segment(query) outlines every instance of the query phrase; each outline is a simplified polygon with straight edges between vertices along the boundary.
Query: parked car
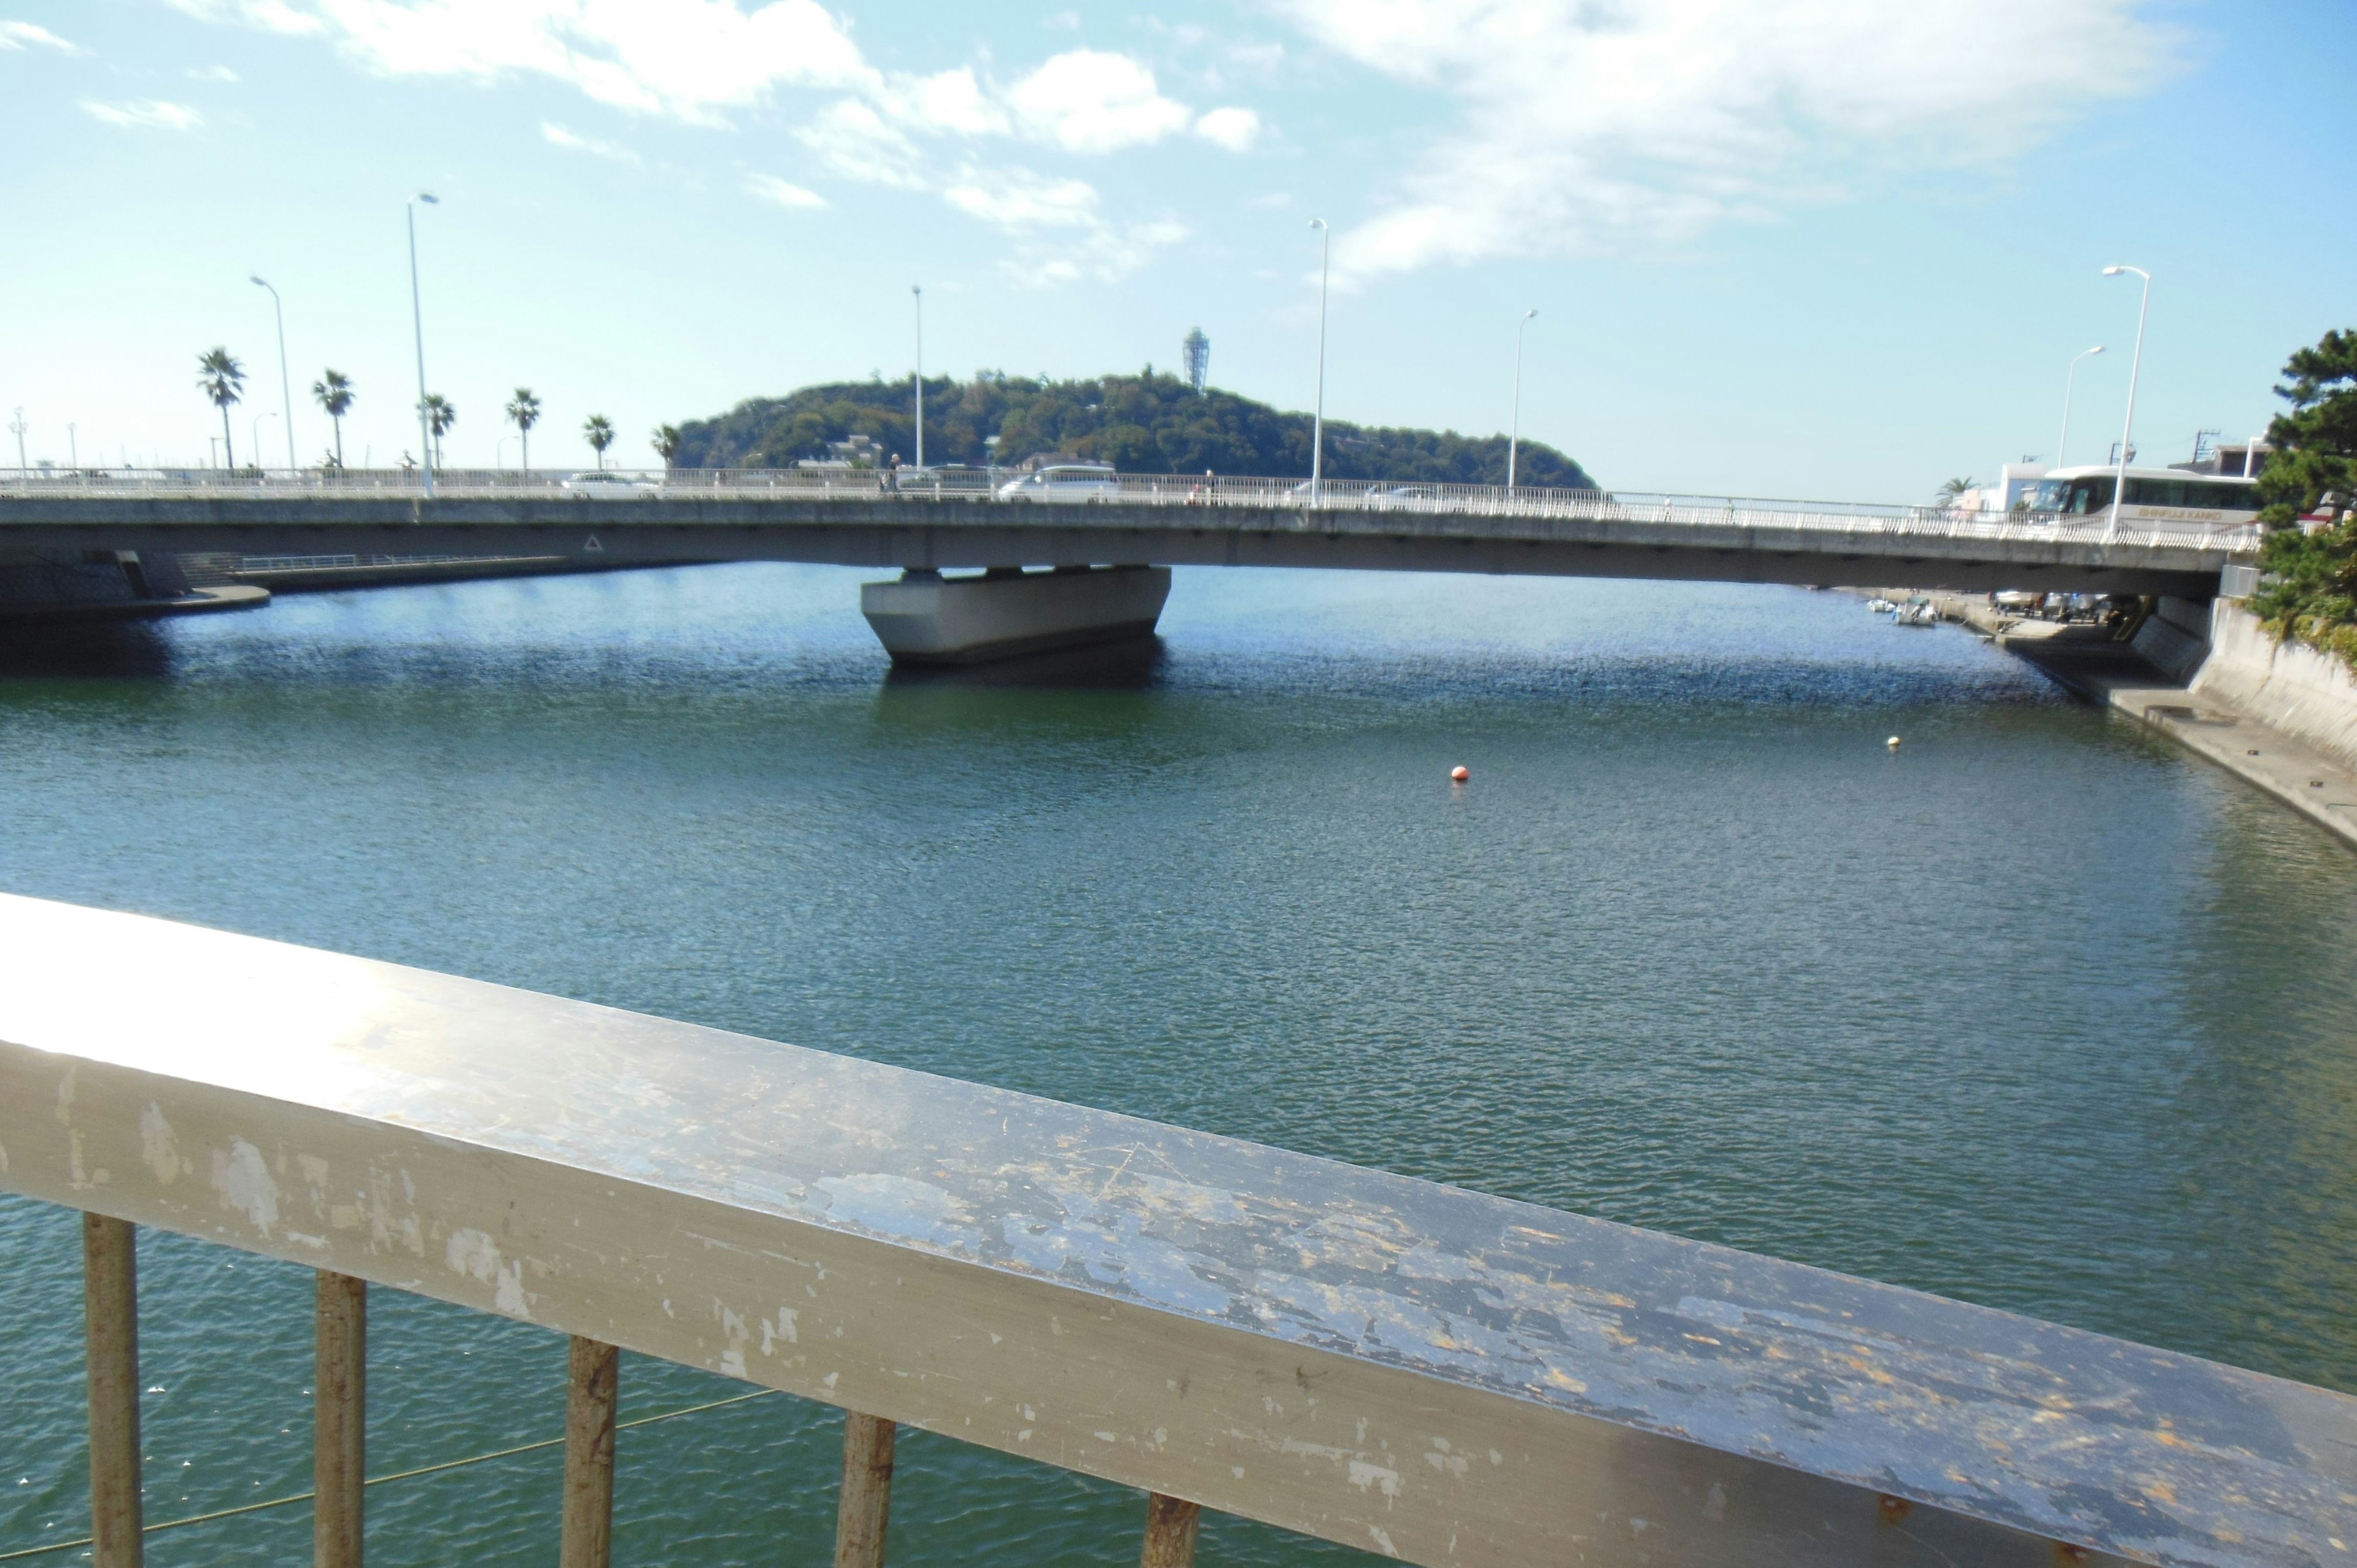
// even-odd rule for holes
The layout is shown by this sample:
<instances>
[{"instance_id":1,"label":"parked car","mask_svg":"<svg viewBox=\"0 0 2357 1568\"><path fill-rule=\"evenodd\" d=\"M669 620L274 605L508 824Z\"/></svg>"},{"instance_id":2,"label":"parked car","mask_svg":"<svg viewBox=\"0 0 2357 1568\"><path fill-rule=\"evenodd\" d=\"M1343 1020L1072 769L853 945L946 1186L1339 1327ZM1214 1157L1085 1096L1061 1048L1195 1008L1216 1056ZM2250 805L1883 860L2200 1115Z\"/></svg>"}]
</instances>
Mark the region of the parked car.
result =
<instances>
[{"instance_id":1,"label":"parked car","mask_svg":"<svg viewBox=\"0 0 2357 1568\"><path fill-rule=\"evenodd\" d=\"M1108 464L1052 465L1002 486L997 492L999 500L1062 503L1099 502L1119 499L1121 493L1116 470Z\"/></svg>"},{"instance_id":2,"label":"parked car","mask_svg":"<svg viewBox=\"0 0 2357 1568\"><path fill-rule=\"evenodd\" d=\"M632 499L659 493L660 487L655 483L611 470L576 472L562 482L562 489L591 499Z\"/></svg>"}]
</instances>

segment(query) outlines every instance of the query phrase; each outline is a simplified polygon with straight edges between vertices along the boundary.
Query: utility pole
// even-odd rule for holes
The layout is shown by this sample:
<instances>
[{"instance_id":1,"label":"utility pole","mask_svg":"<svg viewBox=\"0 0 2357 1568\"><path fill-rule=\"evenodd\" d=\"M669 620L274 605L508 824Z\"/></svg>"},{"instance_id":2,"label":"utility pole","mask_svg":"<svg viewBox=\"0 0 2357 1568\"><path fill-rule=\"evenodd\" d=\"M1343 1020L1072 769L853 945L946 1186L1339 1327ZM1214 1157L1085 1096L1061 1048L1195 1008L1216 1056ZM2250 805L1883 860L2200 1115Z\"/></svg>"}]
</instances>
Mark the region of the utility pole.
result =
<instances>
[{"instance_id":1,"label":"utility pole","mask_svg":"<svg viewBox=\"0 0 2357 1568\"><path fill-rule=\"evenodd\" d=\"M920 476L925 470L924 444L924 406L922 379L922 328L921 287L912 284L911 290L915 311L915 460L917 471Z\"/></svg>"},{"instance_id":2,"label":"utility pole","mask_svg":"<svg viewBox=\"0 0 2357 1568\"><path fill-rule=\"evenodd\" d=\"M283 303L276 289L258 275L251 277L251 282L269 292L273 299L282 373L282 408L287 445L288 465L290 474L299 467L292 421L291 383L289 380L284 326Z\"/></svg>"},{"instance_id":3,"label":"utility pole","mask_svg":"<svg viewBox=\"0 0 2357 1568\"><path fill-rule=\"evenodd\" d=\"M21 406L14 409L14 415L9 428L16 437L18 450L20 473L28 469L24 439L28 428L24 417L25 412Z\"/></svg>"},{"instance_id":4,"label":"utility pole","mask_svg":"<svg viewBox=\"0 0 2357 1568\"><path fill-rule=\"evenodd\" d=\"M1520 387L1522 378L1523 338L1528 321L1539 315L1535 307L1530 307L1525 313L1517 328L1514 379L1507 487L1510 493L1515 489L1518 454Z\"/></svg>"},{"instance_id":5,"label":"utility pole","mask_svg":"<svg viewBox=\"0 0 2357 1568\"><path fill-rule=\"evenodd\" d=\"M428 396L423 351L422 310L415 238L414 217L416 203L438 204L438 199L431 194L421 193L407 205L409 252L413 288L413 312L418 385L417 410L421 436L420 465L425 494L430 499L434 493L434 456L426 400Z\"/></svg>"},{"instance_id":6,"label":"utility pole","mask_svg":"<svg viewBox=\"0 0 2357 1568\"><path fill-rule=\"evenodd\" d=\"M1322 404L1326 349L1329 263L1330 252L1330 228L1323 218L1313 218L1308 225L1321 231L1320 299L1316 392L1316 401L1314 404L1312 472L1310 482L1311 505L1319 505L1322 493Z\"/></svg>"},{"instance_id":7,"label":"utility pole","mask_svg":"<svg viewBox=\"0 0 2357 1568\"><path fill-rule=\"evenodd\" d=\"M2153 275L2139 267L2115 264L2102 269L2104 277L2132 273L2142 279L2142 295L2123 435L2115 472L2115 487L2110 521L2106 530L2106 542L2115 534L2124 506L2127 467L2132 446L2133 424L2146 323Z\"/></svg>"}]
</instances>

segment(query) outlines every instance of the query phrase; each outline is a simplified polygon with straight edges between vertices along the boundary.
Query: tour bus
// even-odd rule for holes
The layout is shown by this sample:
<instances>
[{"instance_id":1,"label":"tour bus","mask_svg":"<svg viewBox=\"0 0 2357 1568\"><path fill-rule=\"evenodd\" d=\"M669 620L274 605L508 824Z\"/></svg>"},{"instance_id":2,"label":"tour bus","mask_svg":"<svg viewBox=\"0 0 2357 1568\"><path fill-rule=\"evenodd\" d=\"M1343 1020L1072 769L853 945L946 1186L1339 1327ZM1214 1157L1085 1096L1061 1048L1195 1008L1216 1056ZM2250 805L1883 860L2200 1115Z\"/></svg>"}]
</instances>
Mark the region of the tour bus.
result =
<instances>
[{"instance_id":1,"label":"tour bus","mask_svg":"<svg viewBox=\"0 0 2357 1568\"><path fill-rule=\"evenodd\" d=\"M2255 481L2238 477L2201 474L2173 469L2130 467L2126 471L2125 501L2118 513L2122 521L2173 521L2226 529L2253 523L2261 506ZM2062 518L2109 516L2118 470L2111 467L2076 467L2055 470L2040 478L2033 494L2025 498L2028 511Z\"/></svg>"}]
</instances>

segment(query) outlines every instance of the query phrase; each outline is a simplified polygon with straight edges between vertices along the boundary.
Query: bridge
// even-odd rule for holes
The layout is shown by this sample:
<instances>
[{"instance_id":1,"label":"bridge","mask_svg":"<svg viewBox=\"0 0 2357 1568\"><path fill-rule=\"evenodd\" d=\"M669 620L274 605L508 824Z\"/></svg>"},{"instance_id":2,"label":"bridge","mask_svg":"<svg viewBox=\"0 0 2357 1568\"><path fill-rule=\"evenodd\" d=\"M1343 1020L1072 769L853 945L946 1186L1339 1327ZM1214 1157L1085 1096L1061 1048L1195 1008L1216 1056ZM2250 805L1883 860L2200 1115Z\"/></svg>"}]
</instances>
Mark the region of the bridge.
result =
<instances>
[{"instance_id":1,"label":"bridge","mask_svg":"<svg viewBox=\"0 0 2357 1568\"><path fill-rule=\"evenodd\" d=\"M82 1212L92 1514L87 1531L0 1544L7 1559L91 1547L98 1568L136 1568L145 1535L210 1520L142 1517L136 1231L155 1227L317 1272L315 1491L251 1507L309 1506L321 1568L359 1568L367 1486L366 1434L367 1303L372 1292L413 1292L567 1337L571 1364L544 1423L566 1434L564 1499L547 1524L565 1568L608 1568L615 1489L617 1347L846 1412L837 1568L883 1568L895 1432L908 1426L1135 1488L1145 1568L1187 1568L1206 1508L1435 1568L1584 1563L1598 1568L1891 1568L2084 1563L2346 1568L2357 1545L2357 1399L2199 1359L1753 1254L1078 1106L468 980L129 915L0 896L0 1190ZM82 1397L16 1379L12 1400Z\"/></svg>"},{"instance_id":2,"label":"bridge","mask_svg":"<svg viewBox=\"0 0 2357 1568\"><path fill-rule=\"evenodd\" d=\"M1001 499L985 473L907 474L716 469L656 472L574 488L547 476L473 472L439 475L430 495L409 473L0 477L0 550L16 554L105 550L162 553L552 556L603 564L770 560L901 569L918 575L908 595L870 596L869 616L932 622L948 652L992 650L1152 623L1168 580L966 588L932 582L942 569L994 568L1002 582L1025 566L1077 569L1122 564L1314 567L1825 585L1895 585L1968 592L2004 588L2211 598L2225 567L2256 559L2256 530L2222 530L2158 519L1991 514L1951 510L1472 486L1329 481L1317 488L1282 479L1123 475L1094 485L1084 505ZM938 623L963 618L974 624L952 636Z\"/></svg>"}]
</instances>

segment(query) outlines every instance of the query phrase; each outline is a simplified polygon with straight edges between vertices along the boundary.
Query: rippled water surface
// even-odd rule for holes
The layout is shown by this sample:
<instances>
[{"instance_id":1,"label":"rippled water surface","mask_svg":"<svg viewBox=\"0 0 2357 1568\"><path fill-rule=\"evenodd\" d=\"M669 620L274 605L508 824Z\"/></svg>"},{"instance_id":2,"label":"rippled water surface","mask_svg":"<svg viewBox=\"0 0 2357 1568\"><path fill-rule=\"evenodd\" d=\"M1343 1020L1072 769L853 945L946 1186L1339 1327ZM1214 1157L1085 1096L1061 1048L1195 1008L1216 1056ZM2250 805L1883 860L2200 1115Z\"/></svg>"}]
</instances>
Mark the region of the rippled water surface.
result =
<instances>
[{"instance_id":1,"label":"rippled water surface","mask_svg":"<svg viewBox=\"0 0 2357 1568\"><path fill-rule=\"evenodd\" d=\"M892 680L856 612L857 573L745 566L283 599L264 611L0 650L0 889L152 912L590 999L1141 1114L1767 1251L2357 1391L2357 856L2221 773L2093 710L1956 631L1899 630L1839 595L1715 586L1182 570L1157 650L945 680ZM154 1233L142 1253L151 1522L303 1490L308 1485L308 1275ZM831 1412L776 1396L623 1434L617 1561L672 1566L826 1560L840 1429ZM0 1551L83 1533L78 1239L70 1215L0 1198ZM375 1292L371 1468L395 1470L554 1436L561 1423L563 1343L540 1330ZM1143 1510L1135 1495L919 1434L904 1442L891 1534L895 1564L1131 1563ZM554 1562L555 1449L372 1490L373 1563ZM154 1536L151 1563L307 1562L308 1510L297 1506ZM723 1398L743 1386L635 1358L625 1360L625 1418ZM1300 1563L1356 1554L1214 1519L1206 1563Z\"/></svg>"}]
</instances>

